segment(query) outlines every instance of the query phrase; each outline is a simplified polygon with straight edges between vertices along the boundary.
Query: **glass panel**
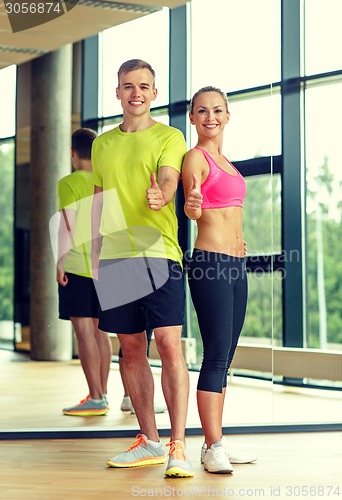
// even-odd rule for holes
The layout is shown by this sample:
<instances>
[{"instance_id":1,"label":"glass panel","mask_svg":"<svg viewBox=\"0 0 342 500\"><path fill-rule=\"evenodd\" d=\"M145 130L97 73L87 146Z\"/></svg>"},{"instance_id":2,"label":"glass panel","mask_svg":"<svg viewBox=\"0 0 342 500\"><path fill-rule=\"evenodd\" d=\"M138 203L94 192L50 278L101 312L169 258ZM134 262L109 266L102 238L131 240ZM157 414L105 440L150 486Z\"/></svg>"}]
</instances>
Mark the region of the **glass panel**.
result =
<instances>
[{"instance_id":1,"label":"glass panel","mask_svg":"<svg viewBox=\"0 0 342 500\"><path fill-rule=\"evenodd\" d=\"M16 66L13 65L0 70L0 114L1 118L0 123L0 138L11 137L15 135L15 115L16 93Z\"/></svg>"},{"instance_id":2,"label":"glass panel","mask_svg":"<svg viewBox=\"0 0 342 500\"><path fill-rule=\"evenodd\" d=\"M244 201L244 214L243 223L244 239L247 244L247 250L248 256L267 255L281 252L281 179L280 174L266 175L262 175L246 177L247 189L247 195Z\"/></svg>"},{"instance_id":3,"label":"glass panel","mask_svg":"<svg viewBox=\"0 0 342 500\"><path fill-rule=\"evenodd\" d=\"M279 155L281 151L281 100L280 95L271 95L266 97L261 97L253 99L245 99L241 101L236 100L229 103L230 116L230 120L226 130L226 138L224 142L224 150L226 155L232 161L242 160L264 156ZM190 133L191 148L195 146L197 138L194 126L191 126Z\"/></svg>"},{"instance_id":4,"label":"glass panel","mask_svg":"<svg viewBox=\"0 0 342 500\"><path fill-rule=\"evenodd\" d=\"M309 347L326 349L342 349L342 322L341 313L342 291L342 269L339 251L342 239L341 211L342 207L341 197L342 185L342 152L341 148L342 84L338 84L313 88L306 91L306 144L307 192L306 211L307 217L308 307L308 337L307 341Z\"/></svg>"},{"instance_id":5,"label":"glass panel","mask_svg":"<svg viewBox=\"0 0 342 500\"><path fill-rule=\"evenodd\" d=\"M248 343L270 345L280 345L282 337L282 276L281 272L270 273L260 269L260 271L248 274L248 282L249 288L247 312L244 326L240 340L240 344Z\"/></svg>"},{"instance_id":6,"label":"glass panel","mask_svg":"<svg viewBox=\"0 0 342 500\"><path fill-rule=\"evenodd\" d=\"M192 0L191 18L192 76L191 93L206 85L216 85L226 92L268 84L280 80L280 0L245 0L241 2L229 2L225 0L211 0L209 9L207 0Z\"/></svg>"},{"instance_id":7,"label":"glass panel","mask_svg":"<svg viewBox=\"0 0 342 500\"><path fill-rule=\"evenodd\" d=\"M342 2L339 0L326 0L323 2L320 0L306 0L305 5L305 74L307 75L332 71L341 69L341 58L342 36L341 26L342 12Z\"/></svg>"},{"instance_id":8,"label":"glass panel","mask_svg":"<svg viewBox=\"0 0 342 500\"><path fill-rule=\"evenodd\" d=\"M272 326L273 328L273 345L281 345L282 339L282 274L278 272L272 273L262 269L262 263L260 255L267 255L281 252L281 179L279 174L273 175L268 174L255 176L246 178L247 186L247 195L244 202L244 238L247 244L248 255L254 263L260 262L260 269L255 273L249 273L248 277L249 283L249 295L246 319L240 342L251 342L272 345ZM189 295L189 312L191 336L196 338L198 362L200 364L202 355L201 340L196 315ZM191 248L196 238L197 232L197 224L191 220Z\"/></svg>"},{"instance_id":9,"label":"glass panel","mask_svg":"<svg viewBox=\"0 0 342 500\"><path fill-rule=\"evenodd\" d=\"M111 116L123 113L120 103L116 98L115 91L117 84L117 72L120 66L124 61L135 58L139 58L145 60L151 64L156 73L156 86L158 90L158 96L154 103L157 107L168 104L169 90L169 10L165 8L160 11L124 24L105 30L102 35L102 75L99 76L102 81L102 110L103 116Z\"/></svg>"},{"instance_id":10,"label":"glass panel","mask_svg":"<svg viewBox=\"0 0 342 500\"><path fill-rule=\"evenodd\" d=\"M14 280L14 240L13 236L14 212L14 180L15 148L14 141L0 142L0 171L1 179L0 202L0 211L1 215L0 226L0 345L7 343L12 345L14 333L13 326L13 302Z\"/></svg>"}]
</instances>

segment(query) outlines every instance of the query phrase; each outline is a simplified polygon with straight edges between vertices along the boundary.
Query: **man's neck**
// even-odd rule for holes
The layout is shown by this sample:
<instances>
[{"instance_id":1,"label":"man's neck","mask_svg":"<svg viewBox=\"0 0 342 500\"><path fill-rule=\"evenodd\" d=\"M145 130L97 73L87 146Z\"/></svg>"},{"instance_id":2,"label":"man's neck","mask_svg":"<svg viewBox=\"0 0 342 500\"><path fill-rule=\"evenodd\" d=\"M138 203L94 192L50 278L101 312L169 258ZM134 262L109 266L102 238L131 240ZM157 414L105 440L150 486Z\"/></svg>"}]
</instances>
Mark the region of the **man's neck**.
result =
<instances>
[{"instance_id":1,"label":"man's neck","mask_svg":"<svg viewBox=\"0 0 342 500\"><path fill-rule=\"evenodd\" d=\"M132 133L147 129L153 126L153 125L157 122L150 117L152 116L130 117L132 116L126 117L128 116L124 117L124 121L119 126L121 131L127 133Z\"/></svg>"},{"instance_id":2,"label":"man's neck","mask_svg":"<svg viewBox=\"0 0 342 500\"><path fill-rule=\"evenodd\" d=\"M92 171L92 167L91 160L89 160L81 159L77 165L74 165L74 168L78 171L82 170L83 171L93 172Z\"/></svg>"}]
</instances>

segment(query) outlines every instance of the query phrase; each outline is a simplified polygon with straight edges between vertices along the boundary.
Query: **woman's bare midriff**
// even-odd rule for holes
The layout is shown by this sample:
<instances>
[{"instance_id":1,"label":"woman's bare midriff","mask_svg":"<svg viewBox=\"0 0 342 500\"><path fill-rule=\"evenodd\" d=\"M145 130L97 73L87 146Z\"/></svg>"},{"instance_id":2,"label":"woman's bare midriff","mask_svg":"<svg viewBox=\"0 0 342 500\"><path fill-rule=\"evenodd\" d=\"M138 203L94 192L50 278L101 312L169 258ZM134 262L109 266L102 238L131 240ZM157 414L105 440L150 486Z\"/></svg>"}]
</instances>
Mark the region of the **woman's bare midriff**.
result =
<instances>
[{"instance_id":1,"label":"woman's bare midriff","mask_svg":"<svg viewBox=\"0 0 342 500\"><path fill-rule=\"evenodd\" d=\"M210 209L203 209L201 218L197 220L198 230L197 238L194 246L199 249L214 252L221 253L237 257L244 257L244 245L242 229L242 208L238 207L226 207L228 208Z\"/></svg>"}]
</instances>

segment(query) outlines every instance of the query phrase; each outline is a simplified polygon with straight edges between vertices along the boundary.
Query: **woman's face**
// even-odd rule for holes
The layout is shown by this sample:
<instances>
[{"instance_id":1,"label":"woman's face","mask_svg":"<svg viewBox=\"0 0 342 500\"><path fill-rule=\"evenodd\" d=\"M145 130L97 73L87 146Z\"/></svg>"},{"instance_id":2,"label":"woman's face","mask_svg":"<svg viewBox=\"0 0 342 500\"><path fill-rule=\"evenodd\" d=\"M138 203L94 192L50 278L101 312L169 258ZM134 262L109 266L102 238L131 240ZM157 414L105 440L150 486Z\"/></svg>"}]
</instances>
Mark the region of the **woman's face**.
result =
<instances>
[{"instance_id":1,"label":"woman's face","mask_svg":"<svg viewBox=\"0 0 342 500\"><path fill-rule=\"evenodd\" d=\"M196 126L196 129L199 135L203 135L212 137L217 135L222 132L226 124L228 123L230 114L227 110L225 101L219 92L203 92L197 96L193 104L193 108L189 115L191 123Z\"/></svg>"}]
</instances>

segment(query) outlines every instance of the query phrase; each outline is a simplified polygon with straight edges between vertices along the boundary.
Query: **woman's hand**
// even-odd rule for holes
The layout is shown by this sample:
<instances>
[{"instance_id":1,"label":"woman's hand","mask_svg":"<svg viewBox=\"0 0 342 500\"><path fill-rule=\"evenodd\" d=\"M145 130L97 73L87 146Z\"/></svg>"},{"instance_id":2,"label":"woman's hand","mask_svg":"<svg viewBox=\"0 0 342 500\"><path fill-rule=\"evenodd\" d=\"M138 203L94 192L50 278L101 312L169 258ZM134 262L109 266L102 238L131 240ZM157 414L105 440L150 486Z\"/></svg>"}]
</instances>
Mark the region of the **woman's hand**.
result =
<instances>
[{"instance_id":1,"label":"woman's hand","mask_svg":"<svg viewBox=\"0 0 342 500\"><path fill-rule=\"evenodd\" d=\"M199 181L198 180L196 174L192 174L193 182L193 184L186 202L186 206L187 210L195 211L201 208L202 203L203 199L203 196L200 191Z\"/></svg>"}]
</instances>

